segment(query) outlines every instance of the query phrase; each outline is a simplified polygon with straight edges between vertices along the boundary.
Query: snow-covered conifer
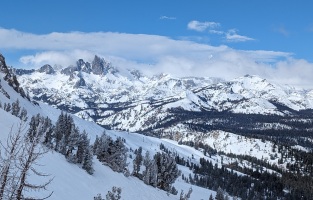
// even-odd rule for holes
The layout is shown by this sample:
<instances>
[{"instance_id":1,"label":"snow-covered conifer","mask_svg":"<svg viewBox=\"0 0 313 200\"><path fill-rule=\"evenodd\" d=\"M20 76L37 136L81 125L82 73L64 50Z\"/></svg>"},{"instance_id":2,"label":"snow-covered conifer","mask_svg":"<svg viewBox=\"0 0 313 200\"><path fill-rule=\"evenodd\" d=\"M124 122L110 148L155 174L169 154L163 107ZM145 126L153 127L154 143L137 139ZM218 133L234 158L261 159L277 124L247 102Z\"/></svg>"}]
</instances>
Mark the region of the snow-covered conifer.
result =
<instances>
[{"instance_id":1,"label":"snow-covered conifer","mask_svg":"<svg viewBox=\"0 0 313 200\"><path fill-rule=\"evenodd\" d=\"M142 147L139 147L135 152L136 157L135 158L133 161L133 174L134 176L138 176L140 171L141 164L143 159L142 152Z\"/></svg>"},{"instance_id":2,"label":"snow-covered conifer","mask_svg":"<svg viewBox=\"0 0 313 200\"><path fill-rule=\"evenodd\" d=\"M150 153L147 151L144 158L143 162L145 167L145 171L144 169L142 177L145 184L150 185L154 187L158 186L157 185L157 175L158 171L157 170L157 166L155 160L150 158Z\"/></svg>"},{"instance_id":3,"label":"snow-covered conifer","mask_svg":"<svg viewBox=\"0 0 313 200\"><path fill-rule=\"evenodd\" d=\"M171 187L171 184L173 184L178 176L180 175L180 171L179 171L176 163L174 158L173 158L169 155L163 152L161 153L158 152L155 156L154 158L156 162L157 166L158 173L157 182L157 187L161 189L166 191L170 191Z\"/></svg>"},{"instance_id":4,"label":"snow-covered conifer","mask_svg":"<svg viewBox=\"0 0 313 200\"><path fill-rule=\"evenodd\" d=\"M103 133L99 140L99 143L96 151L96 155L99 160L100 161L105 164L109 166L112 170L119 172L124 172L127 166L127 149L123 141L120 137L115 140L117 141L113 141L111 137Z\"/></svg>"},{"instance_id":5,"label":"snow-covered conifer","mask_svg":"<svg viewBox=\"0 0 313 200\"><path fill-rule=\"evenodd\" d=\"M11 111L12 115L17 116L18 118L21 109L20 104L18 98L16 101L12 103L12 107Z\"/></svg>"},{"instance_id":6,"label":"snow-covered conifer","mask_svg":"<svg viewBox=\"0 0 313 200\"><path fill-rule=\"evenodd\" d=\"M11 104L9 103L5 104L7 103L4 104L4 109L6 112L10 112L11 110Z\"/></svg>"},{"instance_id":7,"label":"snow-covered conifer","mask_svg":"<svg viewBox=\"0 0 313 200\"><path fill-rule=\"evenodd\" d=\"M93 164L93 151L90 145L86 150L84 154L83 163L82 168L86 170L89 174L93 174L94 173Z\"/></svg>"},{"instance_id":8,"label":"snow-covered conifer","mask_svg":"<svg viewBox=\"0 0 313 200\"><path fill-rule=\"evenodd\" d=\"M184 194L183 189L181 192L180 196L180 200L188 200L190 198L192 191L193 191L191 187L190 187L187 194Z\"/></svg>"},{"instance_id":9,"label":"snow-covered conifer","mask_svg":"<svg viewBox=\"0 0 313 200\"><path fill-rule=\"evenodd\" d=\"M76 152L77 162L79 163L83 163L84 157L86 155L84 155L88 150L89 152L89 148L90 142L87 135L86 131L84 130L82 134L79 137L79 139L77 143L77 154Z\"/></svg>"},{"instance_id":10,"label":"snow-covered conifer","mask_svg":"<svg viewBox=\"0 0 313 200\"><path fill-rule=\"evenodd\" d=\"M115 185L112 189L112 191L108 191L108 192L106 196L106 200L120 200L121 198L121 193L122 191L120 187L115 187Z\"/></svg>"},{"instance_id":11,"label":"snow-covered conifer","mask_svg":"<svg viewBox=\"0 0 313 200\"><path fill-rule=\"evenodd\" d=\"M60 113L62 114L60 114L56 123L54 132L55 140L55 149L56 151L60 151L60 143L63 137L65 126L65 116L63 112Z\"/></svg>"},{"instance_id":12,"label":"snow-covered conifer","mask_svg":"<svg viewBox=\"0 0 313 200\"><path fill-rule=\"evenodd\" d=\"M27 121L27 110L24 108L23 107L20 113L19 118L24 121Z\"/></svg>"}]
</instances>

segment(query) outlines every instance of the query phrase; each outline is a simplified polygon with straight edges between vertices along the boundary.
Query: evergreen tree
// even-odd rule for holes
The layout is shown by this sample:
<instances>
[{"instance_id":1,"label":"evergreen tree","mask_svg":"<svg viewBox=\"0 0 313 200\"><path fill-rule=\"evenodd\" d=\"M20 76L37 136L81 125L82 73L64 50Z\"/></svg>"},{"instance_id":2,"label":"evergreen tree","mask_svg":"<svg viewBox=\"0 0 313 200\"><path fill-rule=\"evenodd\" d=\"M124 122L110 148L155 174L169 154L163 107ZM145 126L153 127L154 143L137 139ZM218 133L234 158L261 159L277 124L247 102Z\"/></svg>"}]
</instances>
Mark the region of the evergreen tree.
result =
<instances>
[{"instance_id":1,"label":"evergreen tree","mask_svg":"<svg viewBox=\"0 0 313 200\"><path fill-rule=\"evenodd\" d=\"M117 139L110 148L109 165L114 171L120 172L124 172L127 166L127 149L124 143L122 138L118 137Z\"/></svg>"},{"instance_id":2,"label":"evergreen tree","mask_svg":"<svg viewBox=\"0 0 313 200\"><path fill-rule=\"evenodd\" d=\"M20 113L19 118L24 121L27 121L27 110L24 108L23 107Z\"/></svg>"},{"instance_id":3,"label":"evergreen tree","mask_svg":"<svg viewBox=\"0 0 313 200\"><path fill-rule=\"evenodd\" d=\"M150 185L154 187L158 186L157 185L157 167L156 163L154 159L150 159L150 155L148 151L147 150L143 161L145 168L145 170L143 172L143 177L142 177L145 184Z\"/></svg>"},{"instance_id":4,"label":"evergreen tree","mask_svg":"<svg viewBox=\"0 0 313 200\"><path fill-rule=\"evenodd\" d=\"M103 133L99 140L99 143L96 151L96 155L99 160L100 161L105 164L109 166L113 171L121 172L125 172L127 165L127 150L126 146L125 146L122 138L117 138L116 141L113 141L112 138Z\"/></svg>"},{"instance_id":5,"label":"evergreen tree","mask_svg":"<svg viewBox=\"0 0 313 200\"><path fill-rule=\"evenodd\" d=\"M93 162L93 151L91 147L89 146L86 150L84 154L84 156L82 168L86 170L89 174L93 174L94 173L93 164L92 166Z\"/></svg>"},{"instance_id":6,"label":"evergreen tree","mask_svg":"<svg viewBox=\"0 0 313 200\"><path fill-rule=\"evenodd\" d=\"M193 188L189 188L188 193L184 195L183 189L181 192L180 196L180 200L188 200L190 197L193 190L191 189Z\"/></svg>"},{"instance_id":7,"label":"evergreen tree","mask_svg":"<svg viewBox=\"0 0 313 200\"><path fill-rule=\"evenodd\" d=\"M12 115L17 116L18 118L21 109L20 104L18 98L16 101L12 103L12 110L11 111Z\"/></svg>"},{"instance_id":8,"label":"evergreen tree","mask_svg":"<svg viewBox=\"0 0 313 200\"><path fill-rule=\"evenodd\" d=\"M53 147L53 140L54 134L53 136L54 129L54 125L53 127L52 122L50 118L46 117L44 120L44 131L45 131L44 135L43 144L49 148L52 149Z\"/></svg>"},{"instance_id":9,"label":"evergreen tree","mask_svg":"<svg viewBox=\"0 0 313 200\"><path fill-rule=\"evenodd\" d=\"M102 194L96 194L98 195L94 197L94 200L104 200L101 195Z\"/></svg>"},{"instance_id":10,"label":"evergreen tree","mask_svg":"<svg viewBox=\"0 0 313 200\"><path fill-rule=\"evenodd\" d=\"M63 137L65 128L65 120L66 120L65 116L63 112L60 113L62 114L60 114L56 123L54 132L55 140L55 150L59 152L60 150L60 143Z\"/></svg>"},{"instance_id":11,"label":"evergreen tree","mask_svg":"<svg viewBox=\"0 0 313 200\"><path fill-rule=\"evenodd\" d=\"M108 191L108 192L106 196L106 200L120 200L121 198L121 193L122 191L120 187L115 187L115 185L112 189L112 191Z\"/></svg>"},{"instance_id":12,"label":"evergreen tree","mask_svg":"<svg viewBox=\"0 0 313 200\"><path fill-rule=\"evenodd\" d=\"M224 191L219 187L216 193L215 200L224 200Z\"/></svg>"},{"instance_id":13,"label":"evergreen tree","mask_svg":"<svg viewBox=\"0 0 313 200\"><path fill-rule=\"evenodd\" d=\"M77 128L73 125L69 136L66 140L66 138L64 135L63 137L60 144L63 150L62 151L66 157L69 162L74 163L82 163L82 156L80 162L78 162L77 154L78 150L78 147L81 139L81 135L79 132L78 128ZM89 143L88 144L89 146ZM83 152L84 154L84 151Z\"/></svg>"},{"instance_id":14,"label":"evergreen tree","mask_svg":"<svg viewBox=\"0 0 313 200\"><path fill-rule=\"evenodd\" d=\"M93 152L95 155L99 144L99 138L97 134L96 137L95 141L93 145Z\"/></svg>"},{"instance_id":15,"label":"evergreen tree","mask_svg":"<svg viewBox=\"0 0 313 200\"><path fill-rule=\"evenodd\" d=\"M110 151L109 146L111 146L113 142L112 138L104 133L103 133L100 138L99 138L97 147L95 151L95 155L96 155L98 160L104 163L107 162L108 156L110 155Z\"/></svg>"},{"instance_id":16,"label":"evergreen tree","mask_svg":"<svg viewBox=\"0 0 313 200\"><path fill-rule=\"evenodd\" d=\"M142 152L142 147L139 147L138 150L135 150L135 154L136 156L134 160L133 161L133 174L134 176L138 176L140 171L141 164L143 159Z\"/></svg>"},{"instance_id":17,"label":"evergreen tree","mask_svg":"<svg viewBox=\"0 0 313 200\"><path fill-rule=\"evenodd\" d=\"M90 140L88 138L86 131L84 130L82 134L81 134L79 138L76 156L77 156L77 162L79 163L83 163L84 155L85 157L85 152L89 151Z\"/></svg>"},{"instance_id":18,"label":"evergreen tree","mask_svg":"<svg viewBox=\"0 0 313 200\"><path fill-rule=\"evenodd\" d=\"M154 158L156 162L157 166L157 187L163 190L168 191L170 190L171 186L171 184L173 184L178 176L180 175L180 171L178 170L177 165L174 158L173 158L169 155L163 152L161 153L158 152L155 156Z\"/></svg>"},{"instance_id":19,"label":"evergreen tree","mask_svg":"<svg viewBox=\"0 0 313 200\"><path fill-rule=\"evenodd\" d=\"M6 112L10 112L11 110L11 104L9 103L5 104L4 105L4 109Z\"/></svg>"}]
</instances>

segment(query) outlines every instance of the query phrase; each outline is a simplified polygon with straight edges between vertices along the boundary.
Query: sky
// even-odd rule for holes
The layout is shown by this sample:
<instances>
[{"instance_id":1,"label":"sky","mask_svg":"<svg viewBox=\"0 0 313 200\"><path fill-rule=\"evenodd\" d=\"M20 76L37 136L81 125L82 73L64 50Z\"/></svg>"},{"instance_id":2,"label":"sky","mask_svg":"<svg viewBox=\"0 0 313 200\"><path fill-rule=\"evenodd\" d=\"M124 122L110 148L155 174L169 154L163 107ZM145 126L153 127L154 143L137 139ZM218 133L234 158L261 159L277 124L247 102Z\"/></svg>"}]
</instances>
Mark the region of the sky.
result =
<instances>
[{"instance_id":1,"label":"sky","mask_svg":"<svg viewBox=\"0 0 313 200\"><path fill-rule=\"evenodd\" d=\"M221 0L217 1L209 0L153 0L149 1L139 0L130 1L124 0L66 0L34 0L30 1L20 0L1 1L0 24L0 51L6 58L7 64L19 68L37 68L45 64L68 66L75 63L77 59L81 58L87 61L91 61L95 54L105 58L114 65L121 68L137 68L148 74L152 74L164 72L178 77L185 76L199 76L218 77L230 79L247 74L257 75L281 84L287 84L304 88L313 88L313 47L312 43L313 39L313 1L309 0L254 0Z\"/></svg>"}]
</instances>

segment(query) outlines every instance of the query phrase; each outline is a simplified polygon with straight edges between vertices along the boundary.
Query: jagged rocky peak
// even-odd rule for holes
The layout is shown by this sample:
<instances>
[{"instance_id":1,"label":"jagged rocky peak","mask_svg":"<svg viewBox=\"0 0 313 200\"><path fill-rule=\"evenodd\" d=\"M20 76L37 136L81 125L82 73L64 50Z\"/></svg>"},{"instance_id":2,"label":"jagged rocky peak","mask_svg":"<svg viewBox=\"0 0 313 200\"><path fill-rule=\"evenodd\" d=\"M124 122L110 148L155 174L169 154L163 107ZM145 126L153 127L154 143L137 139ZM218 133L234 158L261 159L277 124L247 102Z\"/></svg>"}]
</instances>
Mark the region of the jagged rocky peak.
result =
<instances>
[{"instance_id":1,"label":"jagged rocky peak","mask_svg":"<svg viewBox=\"0 0 313 200\"><path fill-rule=\"evenodd\" d=\"M76 71L78 71L77 66L71 66L73 65L70 66L65 68L61 70L61 73L66 75L70 76Z\"/></svg>"},{"instance_id":2,"label":"jagged rocky peak","mask_svg":"<svg viewBox=\"0 0 313 200\"><path fill-rule=\"evenodd\" d=\"M0 72L2 72L6 74L9 72L9 71L6 65L4 56L1 54L0 55Z\"/></svg>"},{"instance_id":3,"label":"jagged rocky peak","mask_svg":"<svg viewBox=\"0 0 313 200\"><path fill-rule=\"evenodd\" d=\"M86 62L82 59L80 59L76 62L77 70L80 71L88 73L92 72L91 71L91 66L89 62Z\"/></svg>"},{"instance_id":4,"label":"jagged rocky peak","mask_svg":"<svg viewBox=\"0 0 313 200\"><path fill-rule=\"evenodd\" d=\"M98 75L104 75L110 73L114 74L114 73L118 72L118 70L112 66L112 64L103 59L96 55L95 56L91 64L89 62L85 62L82 58L77 61L75 66L72 65L61 70L61 72L62 74L71 75L76 71L88 73L90 74L91 73Z\"/></svg>"},{"instance_id":5,"label":"jagged rocky peak","mask_svg":"<svg viewBox=\"0 0 313 200\"><path fill-rule=\"evenodd\" d=\"M17 78L12 69L12 68L9 69L6 64L5 59L5 58L1 53L0 56L0 72L3 72L5 74L4 78L5 82L6 80L10 86L24 98L28 98L26 99L30 100L26 95L22 87L20 87L20 83L18 82Z\"/></svg>"},{"instance_id":6,"label":"jagged rocky peak","mask_svg":"<svg viewBox=\"0 0 313 200\"><path fill-rule=\"evenodd\" d=\"M102 58L98 57L100 56L95 55L94 59L91 66L92 70L93 73L98 75L105 74L103 75L110 73L114 74L115 73L119 71L117 69L113 67L111 63L106 61Z\"/></svg>"},{"instance_id":7,"label":"jagged rocky peak","mask_svg":"<svg viewBox=\"0 0 313 200\"><path fill-rule=\"evenodd\" d=\"M134 78L139 79L144 76L143 75L139 70L130 70L130 72L133 76Z\"/></svg>"},{"instance_id":8,"label":"jagged rocky peak","mask_svg":"<svg viewBox=\"0 0 313 200\"><path fill-rule=\"evenodd\" d=\"M50 74L54 74L55 72L55 70L48 64L47 64L43 66L39 69L38 68L38 72L43 73Z\"/></svg>"}]
</instances>

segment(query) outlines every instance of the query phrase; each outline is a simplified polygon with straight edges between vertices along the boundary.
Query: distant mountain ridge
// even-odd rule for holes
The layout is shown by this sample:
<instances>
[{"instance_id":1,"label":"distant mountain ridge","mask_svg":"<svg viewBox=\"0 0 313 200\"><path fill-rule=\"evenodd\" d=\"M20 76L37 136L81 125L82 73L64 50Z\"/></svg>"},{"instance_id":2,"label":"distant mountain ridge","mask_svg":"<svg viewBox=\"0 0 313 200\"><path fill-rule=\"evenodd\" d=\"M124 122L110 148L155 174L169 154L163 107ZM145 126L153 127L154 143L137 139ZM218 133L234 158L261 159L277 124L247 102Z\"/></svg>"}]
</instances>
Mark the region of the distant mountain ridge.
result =
<instances>
[{"instance_id":1,"label":"distant mountain ridge","mask_svg":"<svg viewBox=\"0 0 313 200\"><path fill-rule=\"evenodd\" d=\"M91 63L78 59L76 65L54 70L50 65L45 65L37 70L22 70L14 69L23 88L36 100L45 102L53 106L67 111L87 120L95 122L107 128L134 131L144 131L156 135L167 136L180 126L180 131L188 133L195 130L185 127L202 126L207 126L208 122L203 121L207 115L219 115L224 119L232 115L240 115L246 118L250 115L266 116L291 119L295 117L310 121L306 116L302 116L303 111L310 111L313 107L313 91L303 90L297 90L292 87L275 84L257 76L248 75L229 81L217 78L197 77L175 78L168 74L161 74L149 77L137 70L129 70L121 72L109 62L96 55ZM217 126L224 130L228 129L217 120L211 124L211 129ZM263 127L265 123L255 120L256 127ZM284 128L287 122L278 122ZM205 114L204 118L195 117Z\"/></svg>"}]
</instances>

